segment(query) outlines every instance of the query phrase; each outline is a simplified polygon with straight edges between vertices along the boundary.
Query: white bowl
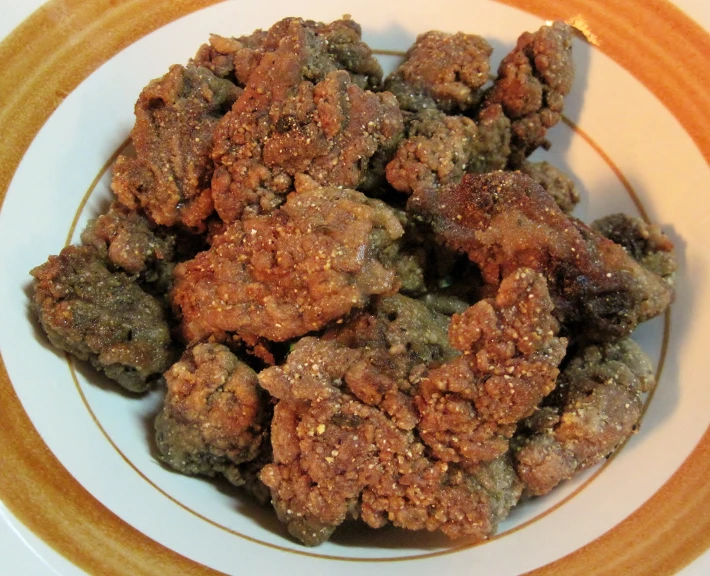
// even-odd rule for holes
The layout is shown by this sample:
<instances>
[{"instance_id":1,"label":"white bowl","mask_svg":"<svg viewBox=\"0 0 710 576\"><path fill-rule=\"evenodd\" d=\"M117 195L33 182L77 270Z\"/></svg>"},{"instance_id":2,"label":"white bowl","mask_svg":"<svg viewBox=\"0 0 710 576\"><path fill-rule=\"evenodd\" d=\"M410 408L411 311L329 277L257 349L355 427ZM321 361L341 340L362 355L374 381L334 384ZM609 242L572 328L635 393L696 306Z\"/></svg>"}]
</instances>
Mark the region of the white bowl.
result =
<instances>
[{"instance_id":1,"label":"white bowl","mask_svg":"<svg viewBox=\"0 0 710 576\"><path fill-rule=\"evenodd\" d=\"M226 573L354 574L370 569L382 574L424 575L434 570L454 574L652 574L674 574L710 545L710 435L710 398L706 351L710 337L710 82L710 35L667 2L626 1L456 0L419 5L405 2L298 0L286 4L268 0L213 3L136 0L116 4L98 0L75 3L53 0L31 16L0 45L0 252L0 482L5 534L15 531L34 549L45 573L205 574ZM60 250L109 200L110 165L132 129L134 100L147 81L164 73L172 62L184 63L211 34L242 35L291 15L329 21L348 13L362 25L365 39L376 50L405 50L418 34L429 29L478 33L492 41L495 65L522 31L536 29L547 19L570 20L587 35L575 40L576 83L566 105L566 122L551 130L552 150L539 155L573 174L584 198L576 213L585 220L616 211L641 212L662 225L676 243L680 260L676 301L670 313L639 328L634 336L662 369L659 387L648 404L640 433L605 463L560 486L551 494L518 507L490 541L476 545L395 530L344 529L331 541L315 549L306 549L289 539L274 517L220 484L173 474L158 464L150 450L151 420L161 396L158 391L139 401L124 395L50 348L28 315L28 270ZM21 548L10 545L2 563L10 573L21 573ZM396 64L392 57L382 57L385 68ZM710 16L710 6L698 9L700 17Z\"/></svg>"}]
</instances>

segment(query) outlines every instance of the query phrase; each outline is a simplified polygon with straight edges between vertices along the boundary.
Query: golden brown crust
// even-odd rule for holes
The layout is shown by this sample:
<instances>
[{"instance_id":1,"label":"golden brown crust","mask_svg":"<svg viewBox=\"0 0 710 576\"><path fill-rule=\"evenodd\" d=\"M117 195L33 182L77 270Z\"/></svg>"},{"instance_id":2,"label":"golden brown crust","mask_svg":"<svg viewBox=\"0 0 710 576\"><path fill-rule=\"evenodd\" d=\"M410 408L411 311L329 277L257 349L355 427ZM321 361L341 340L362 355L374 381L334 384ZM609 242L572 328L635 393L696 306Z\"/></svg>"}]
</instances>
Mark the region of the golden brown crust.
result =
<instances>
[{"instance_id":1,"label":"golden brown crust","mask_svg":"<svg viewBox=\"0 0 710 576\"><path fill-rule=\"evenodd\" d=\"M422 381L414 398L420 417L417 429L435 457L444 461L461 463L468 467L483 461L490 461L507 451L509 438L513 435L517 422L531 414L543 398L553 390L558 373L558 366L565 354L566 340L555 337L559 327L552 314L553 306L543 276L528 269L519 269L504 279L495 298L482 300L461 314L454 314L448 336L452 345L463 352L462 356L429 372Z\"/></svg>"},{"instance_id":2,"label":"golden brown crust","mask_svg":"<svg viewBox=\"0 0 710 576\"><path fill-rule=\"evenodd\" d=\"M195 259L177 266L175 272L175 285L170 298L182 316L182 332L187 342L209 338L224 340L230 332L250 343L260 338L282 341L319 329L367 303L370 295L395 292L398 287L394 271L386 268L378 261L378 251L403 234L401 225L391 210L381 202L368 199L359 192L334 188L315 188L291 194L283 207L269 215L255 216L236 222L214 240L210 250L200 253Z\"/></svg>"},{"instance_id":3,"label":"golden brown crust","mask_svg":"<svg viewBox=\"0 0 710 576\"><path fill-rule=\"evenodd\" d=\"M413 46L408 50L406 60L386 79L385 88L396 96L402 109L414 112L434 108L447 112L465 111L472 108L480 99L479 89L487 82L490 69L489 58L493 49L484 38L476 35L460 33L450 34L438 31L429 31L419 36Z\"/></svg>"},{"instance_id":4,"label":"golden brown crust","mask_svg":"<svg viewBox=\"0 0 710 576\"><path fill-rule=\"evenodd\" d=\"M239 219L243 214L268 213L284 201L285 196L294 189L294 177L306 174L321 185L355 188L363 184L370 161L380 149L389 149L397 142L403 130L402 117L395 98L389 93L372 93L357 86L346 71L338 70L330 58L324 68L319 59L326 56L322 40L300 21L296 19L287 21L285 33L274 51L266 53L250 76L244 92L217 128L212 156L217 166L212 183L212 195L219 218L229 223Z\"/></svg>"},{"instance_id":5,"label":"golden brown crust","mask_svg":"<svg viewBox=\"0 0 710 576\"><path fill-rule=\"evenodd\" d=\"M158 224L170 226L180 223L199 231L204 230L204 220L214 211L210 191L213 163L209 156L212 148L213 133L218 120L237 98L240 91L232 82L218 78L205 68L174 65L165 76L150 83L142 92L135 106L136 122L131 134L137 157L120 156L115 166L112 188L122 203L134 210L140 207Z\"/></svg>"},{"instance_id":6,"label":"golden brown crust","mask_svg":"<svg viewBox=\"0 0 710 576\"><path fill-rule=\"evenodd\" d=\"M558 317L571 332L599 341L612 340L628 335L638 324L663 312L674 299L674 290L658 276L640 266L623 248L594 231L580 221L564 214L545 190L531 178L519 172L497 172L488 174L465 176L460 185L445 187L436 192L416 194L410 198L409 207L429 218L438 236L450 247L466 252L471 259L480 266L486 282L495 285L506 275L523 265L543 273L548 281Z\"/></svg>"}]
</instances>

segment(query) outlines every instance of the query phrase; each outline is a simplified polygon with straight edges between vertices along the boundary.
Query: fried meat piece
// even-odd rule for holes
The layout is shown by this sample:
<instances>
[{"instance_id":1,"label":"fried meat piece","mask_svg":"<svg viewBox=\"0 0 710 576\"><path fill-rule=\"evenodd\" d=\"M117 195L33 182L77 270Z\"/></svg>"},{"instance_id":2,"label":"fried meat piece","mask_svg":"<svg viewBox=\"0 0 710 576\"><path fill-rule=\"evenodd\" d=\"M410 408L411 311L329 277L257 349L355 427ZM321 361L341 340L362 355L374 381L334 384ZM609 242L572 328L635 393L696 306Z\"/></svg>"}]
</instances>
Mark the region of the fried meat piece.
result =
<instances>
[{"instance_id":1,"label":"fried meat piece","mask_svg":"<svg viewBox=\"0 0 710 576\"><path fill-rule=\"evenodd\" d=\"M34 281L33 285L32 306L52 344L83 361L87 361L130 392L144 392L169 367L173 360L170 332L165 312L159 300L143 291L133 279L122 272L111 272L98 251L92 246L68 246L57 256L51 256L47 262L31 271Z\"/></svg>"},{"instance_id":2,"label":"fried meat piece","mask_svg":"<svg viewBox=\"0 0 710 576\"><path fill-rule=\"evenodd\" d=\"M554 166L545 161L539 162L532 162L525 160L520 167L520 171L529 176L544 188L553 198L562 211L567 214L571 214L575 206L580 202L580 196L572 179Z\"/></svg>"},{"instance_id":3,"label":"fried meat piece","mask_svg":"<svg viewBox=\"0 0 710 576\"><path fill-rule=\"evenodd\" d=\"M382 84L382 70L368 45L361 41L362 32L361 27L354 21L346 17L328 24L295 18L286 18L277 23L267 31L257 30L252 35L235 38L227 38L217 35L211 35L209 43L201 46L193 60L195 64L209 68L214 74L222 78L228 78L240 86L246 86L251 74L260 62L264 54L277 50L281 41L290 33L290 27L294 22L306 29L310 42L313 46L308 64L304 68L304 78L313 81L321 81L327 73L340 69L349 72L353 82L363 89L377 90Z\"/></svg>"},{"instance_id":4,"label":"fried meat piece","mask_svg":"<svg viewBox=\"0 0 710 576\"><path fill-rule=\"evenodd\" d=\"M450 34L438 31L429 31L419 36L414 44L408 49L406 60L386 79L385 88L397 97L400 107L405 110L416 112L426 109L437 108L445 112L467 111L479 102L480 96L479 89L487 82L490 70L489 59L493 49L484 38L476 35L460 33Z\"/></svg>"},{"instance_id":5,"label":"fried meat piece","mask_svg":"<svg viewBox=\"0 0 710 576\"><path fill-rule=\"evenodd\" d=\"M347 375L347 384L351 393L359 400L368 405L378 407L391 418L398 428L412 430L418 422L418 416L412 400L412 394L429 366L434 366L457 357L459 352L448 343L448 333L449 318L427 307L423 302L398 294L393 296L375 298L369 309L356 314L353 318L329 328L321 337L325 340L334 340L362 353L349 368Z\"/></svg>"},{"instance_id":6,"label":"fried meat piece","mask_svg":"<svg viewBox=\"0 0 710 576\"><path fill-rule=\"evenodd\" d=\"M167 393L163 407L155 420L156 440L162 461L184 474L212 476L222 474L234 485L240 486L245 484L242 464L254 460L259 454L268 428L266 420L266 399L258 384L256 373L221 344L201 343L186 351L180 360L165 373Z\"/></svg>"},{"instance_id":7,"label":"fried meat piece","mask_svg":"<svg viewBox=\"0 0 710 576\"><path fill-rule=\"evenodd\" d=\"M271 367L259 375L259 383L278 399L271 430L275 463L266 466L261 473L262 481L271 489L272 501L280 519L287 524L290 533L307 545L316 545L324 541L349 516L358 516L371 526L380 527L388 523L408 529L440 530L453 538L468 534L480 540L492 532L496 523L518 499L521 487L508 461L504 459L469 473L447 463L429 460L426 449L410 431L397 426L377 405L366 405L349 392L350 380L358 378L357 366L364 350L351 349L333 341L323 341L308 337L297 342L284 367Z\"/></svg>"},{"instance_id":8,"label":"fried meat piece","mask_svg":"<svg viewBox=\"0 0 710 576\"><path fill-rule=\"evenodd\" d=\"M494 459L507 451L517 423L531 414L543 398L553 390L566 347L566 339L556 337L559 326L552 314L553 307L544 277L529 269L522 268L513 272L503 280L494 299L484 299L462 313L453 316L449 330L449 341L464 354L456 359L430 371L420 384L414 401L421 417L416 429L435 457L443 461L460 463L466 467Z\"/></svg>"},{"instance_id":9,"label":"fried meat piece","mask_svg":"<svg viewBox=\"0 0 710 576\"><path fill-rule=\"evenodd\" d=\"M674 299L674 290L658 276L639 265L623 248L594 231L581 222L564 214L546 191L529 177L519 172L498 172L487 174L465 176L460 185L443 188L435 193L412 195L408 207L427 216L439 238L450 247L467 253L470 259L480 266L485 282L496 286L504 276L521 266L529 267L544 274L548 281L555 306L555 314L571 333L597 341L611 341L628 335L638 324L663 312Z\"/></svg>"},{"instance_id":10,"label":"fried meat piece","mask_svg":"<svg viewBox=\"0 0 710 576\"><path fill-rule=\"evenodd\" d=\"M458 351L449 344L448 337L449 317L434 310L421 301L399 294L391 296L376 297L369 309L347 322L339 324L329 329L324 335L324 339L334 339L354 349L363 348L387 350L391 357L404 353L412 353L420 364L429 365L448 361L459 355Z\"/></svg>"},{"instance_id":11,"label":"fried meat piece","mask_svg":"<svg viewBox=\"0 0 710 576\"><path fill-rule=\"evenodd\" d=\"M216 165L212 185L212 195L217 213L223 221L230 223L241 217L243 213L267 213L277 207L294 188L294 177L305 174L321 185L353 188L373 185L379 178L371 172L372 165L385 164L380 155L391 156L403 131L402 115L392 94L365 91L353 83L347 71L335 70L322 77L309 67L314 56L322 55L324 42L299 20L291 20L276 50L265 54L250 77L243 94L216 128L212 155ZM313 79L307 79L309 70L313 72Z\"/></svg>"},{"instance_id":12,"label":"fried meat piece","mask_svg":"<svg viewBox=\"0 0 710 576\"><path fill-rule=\"evenodd\" d=\"M265 45L269 31L257 30L248 36L234 37L227 38L216 34L211 34L209 41L200 47L191 62L196 66L207 68L217 77L226 79L243 88L246 84L250 75L258 64L265 51Z\"/></svg>"},{"instance_id":13,"label":"fried meat piece","mask_svg":"<svg viewBox=\"0 0 710 576\"><path fill-rule=\"evenodd\" d=\"M677 266L673 243L658 225L646 223L642 219L624 214L619 213L606 216L593 222L591 227L605 237L620 245L642 266L672 284Z\"/></svg>"},{"instance_id":14,"label":"fried meat piece","mask_svg":"<svg viewBox=\"0 0 710 576\"><path fill-rule=\"evenodd\" d=\"M571 89L574 73L574 67L571 56L573 30L569 25L558 21L549 26L544 26L534 33L526 32L521 35L515 48L502 61L498 69L498 74L493 86L486 95L482 108L482 114L490 105L501 105L504 113L511 121L511 155L508 165L517 169L526 157L540 146L548 148L549 144L545 138L546 131L560 121L564 98Z\"/></svg>"},{"instance_id":15,"label":"fried meat piece","mask_svg":"<svg viewBox=\"0 0 710 576\"><path fill-rule=\"evenodd\" d=\"M168 226L179 224L200 231L204 229L204 220L214 211L210 191L213 163L210 157L213 133L219 119L232 105L240 91L232 82L218 78L205 68L174 65L165 76L150 83L141 93L135 107L136 122L131 134L137 157L121 156L115 164L112 188L122 203L132 210L141 208L158 224Z\"/></svg>"},{"instance_id":16,"label":"fried meat piece","mask_svg":"<svg viewBox=\"0 0 710 576\"><path fill-rule=\"evenodd\" d=\"M527 421L515 439L514 459L517 473L531 495L545 495L560 482L597 463L607 456L637 430L642 408L641 394L650 391L655 385L652 363L638 345L628 338L617 342L589 346L577 352L560 375L556 389L544 407Z\"/></svg>"},{"instance_id":17,"label":"fried meat piece","mask_svg":"<svg viewBox=\"0 0 710 576\"><path fill-rule=\"evenodd\" d=\"M236 222L214 239L211 248L190 261L176 266L172 302L182 317L182 330L186 341L193 342L207 338L223 339L232 332L250 345L260 338L280 342L319 329L367 303L371 295L396 292L398 288L395 272L384 267L378 260L378 252L402 234L402 227L394 214L383 202L369 199L359 192L335 188L315 188L293 193L282 207L269 215L250 216Z\"/></svg>"},{"instance_id":18,"label":"fried meat piece","mask_svg":"<svg viewBox=\"0 0 710 576\"><path fill-rule=\"evenodd\" d=\"M505 167L508 155L505 138L505 125L508 120L503 117L503 131L500 130L500 118L487 118L483 127L476 125L470 118L463 116L449 116L436 109L427 109L415 115L408 125L406 139L401 142L394 157L386 167L387 180L395 189L408 194L420 190L434 190L443 185L459 182L466 172L487 172ZM506 150L502 155L496 151L500 146Z\"/></svg>"},{"instance_id":19,"label":"fried meat piece","mask_svg":"<svg viewBox=\"0 0 710 576\"><path fill-rule=\"evenodd\" d=\"M159 293L165 293L169 285L175 258L176 233L167 229L157 227L138 212L130 210L118 202L113 202L108 211L90 222L82 233L81 238L83 244L95 247L103 257L113 265L132 275L138 275L141 282L147 285L156 287Z\"/></svg>"}]
</instances>

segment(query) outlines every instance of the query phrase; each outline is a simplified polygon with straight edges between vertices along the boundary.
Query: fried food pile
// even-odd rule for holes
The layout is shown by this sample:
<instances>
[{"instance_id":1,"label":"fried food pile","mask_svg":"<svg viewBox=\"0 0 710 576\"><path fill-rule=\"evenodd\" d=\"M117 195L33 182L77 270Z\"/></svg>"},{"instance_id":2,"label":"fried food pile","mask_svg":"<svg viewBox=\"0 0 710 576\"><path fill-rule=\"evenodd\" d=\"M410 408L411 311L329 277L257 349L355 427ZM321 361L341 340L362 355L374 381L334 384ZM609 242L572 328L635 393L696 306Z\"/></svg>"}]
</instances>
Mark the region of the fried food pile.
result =
<instances>
[{"instance_id":1,"label":"fried food pile","mask_svg":"<svg viewBox=\"0 0 710 576\"><path fill-rule=\"evenodd\" d=\"M234 39L213 35L186 66L176 65L142 90L135 107L134 152L118 159L111 184L117 200L82 233L80 242L35 268L31 306L53 345L94 366L126 390L139 394L156 385L165 389L164 404L154 423L159 457L168 466L187 475L222 476L272 507L291 535L309 547L323 542L348 518L377 529L388 524L411 530L438 530L453 538L486 539L518 501L548 493L558 484L605 458L638 429L645 394L656 386L651 362L630 337L637 325L664 312L673 301L676 262L671 241L660 228L632 216L615 213L588 225L571 215L580 198L572 179L546 161L530 161L531 152L549 147L545 132L558 122L573 81L572 29L561 21L522 35L490 81L492 47L479 35L430 31L419 36L399 67L386 78L356 23L348 18L327 24L288 17L267 30Z\"/></svg>"}]
</instances>

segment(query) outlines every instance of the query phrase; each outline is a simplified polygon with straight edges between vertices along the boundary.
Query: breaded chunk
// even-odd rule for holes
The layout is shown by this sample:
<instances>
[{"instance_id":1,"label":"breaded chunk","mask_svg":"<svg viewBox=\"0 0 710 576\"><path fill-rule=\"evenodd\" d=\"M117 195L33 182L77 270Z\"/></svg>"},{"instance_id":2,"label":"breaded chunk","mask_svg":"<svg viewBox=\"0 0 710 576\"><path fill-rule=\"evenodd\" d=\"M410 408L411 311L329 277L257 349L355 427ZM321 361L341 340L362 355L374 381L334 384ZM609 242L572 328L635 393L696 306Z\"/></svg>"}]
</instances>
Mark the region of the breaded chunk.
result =
<instances>
[{"instance_id":1,"label":"breaded chunk","mask_svg":"<svg viewBox=\"0 0 710 576\"><path fill-rule=\"evenodd\" d=\"M184 474L213 476L221 473L233 484L240 486L245 483L242 464L255 460L260 453L268 428L266 418L267 399L258 384L256 373L221 344L201 343L186 351L180 360L165 373L167 393L163 407L155 420L156 440L163 462Z\"/></svg>"},{"instance_id":2,"label":"breaded chunk","mask_svg":"<svg viewBox=\"0 0 710 576\"><path fill-rule=\"evenodd\" d=\"M486 110L490 106L500 105L504 114L511 120L511 152L509 167L518 168L527 156L540 146L550 147L545 137L547 130L560 121L565 96L570 92L574 75L574 66L571 55L572 41L572 27L560 21L544 26L534 33L526 32L519 37L516 47L502 60L493 86L487 93L482 106L481 114L487 114Z\"/></svg>"},{"instance_id":3,"label":"breaded chunk","mask_svg":"<svg viewBox=\"0 0 710 576\"><path fill-rule=\"evenodd\" d=\"M517 474L532 495L546 494L562 481L602 460L637 430L642 408L641 394L650 391L655 385L653 367L649 359L636 343L628 338L617 342L589 346L577 352L560 375L556 389L540 411L525 422L515 440L514 457Z\"/></svg>"},{"instance_id":4,"label":"breaded chunk","mask_svg":"<svg viewBox=\"0 0 710 576\"><path fill-rule=\"evenodd\" d=\"M324 53L323 40L299 20L291 20L276 50L266 53L250 76L243 94L220 123L215 133L212 155L217 167L212 182L212 195L217 213L223 221L230 223L247 214L268 213L284 201L286 195L294 189L294 176L306 175L321 185L355 188L378 179L374 174L368 174L371 162L382 163L377 154L391 155L403 131L402 115L392 94L367 92L354 83L347 72L336 69L323 75L319 60Z\"/></svg>"},{"instance_id":5,"label":"breaded chunk","mask_svg":"<svg viewBox=\"0 0 710 576\"><path fill-rule=\"evenodd\" d=\"M429 447L433 456L443 461L460 463L468 467L483 461L490 461L506 452L517 423L531 414L543 398L553 390L558 373L558 366L565 353L566 339L556 337L559 326L552 314L553 305L543 275L522 267L503 279L495 299L485 299L470 307L462 314L453 315L448 337L452 345L463 353L460 357L430 371L422 381L414 398L420 417L417 429L422 439Z\"/></svg>"},{"instance_id":6,"label":"breaded chunk","mask_svg":"<svg viewBox=\"0 0 710 576\"><path fill-rule=\"evenodd\" d=\"M164 227L157 227L140 213L130 210L118 202L113 202L108 211L90 222L82 233L81 238L83 244L93 246L113 265L132 275L137 275L142 283L153 288L159 293L165 293L169 287L176 254L176 232Z\"/></svg>"},{"instance_id":7,"label":"breaded chunk","mask_svg":"<svg viewBox=\"0 0 710 576\"><path fill-rule=\"evenodd\" d=\"M290 533L306 545L316 545L327 539L336 527L349 516L357 516L374 528L389 523L408 529L440 530L453 538L467 534L483 540L494 528L496 523L518 499L521 487L506 459L468 473L453 465L428 459L424 445L417 440L411 431L397 426L376 404L366 405L349 392L350 373L362 357L362 350L348 348L336 342L305 338L296 344L284 367L273 367L260 374L259 381L278 401L271 430L275 461L262 470L261 479L271 490L273 504L280 519L287 524Z\"/></svg>"},{"instance_id":8,"label":"breaded chunk","mask_svg":"<svg viewBox=\"0 0 710 576\"><path fill-rule=\"evenodd\" d=\"M465 176L461 184L440 189L437 193L416 194L409 198L409 206L429 218L439 238L452 248L465 252L481 268L484 280L496 286L503 277L520 266L526 266L543 273L548 281L557 316L572 333L597 341L611 341L627 335L640 323L662 313L674 299L674 289L660 277L639 265L623 248L591 229L582 222L563 213L548 193L531 178L519 172L497 172L486 174Z\"/></svg>"},{"instance_id":9,"label":"breaded chunk","mask_svg":"<svg viewBox=\"0 0 710 576\"><path fill-rule=\"evenodd\" d=\"M112 185L113 190L123 204L134 210L141 208L158 224L168 226L179 224L198 231L204 230L204 222L214 209L210 191L213 163L210 158L213 142L213 133L219 119L232 105L241 91L233 83L217 77L206 68L174 65L165 76L150 83L141 93L135 107L136 123L130 135L138 157L121 156L115 164Z\"/></svg>"},{"instance_id":10,"label":"breaded chunk","mask_svg":"<svg viewBox=\"0 0 710 576\"><path fill-rule=\"evenodd\" d=\"M124 273L110 271L98 250L91 246L68 246L57 256L51 256L47 262L31 271L34 278L32 301L32 307L53 345L92 365L129 391L144 392L170 365L174 358L166 312L158 299L142 290L134 279Z\"/></svg>"},{"instance_id":11,"label":"breaded chunk","mask_svg":"<svg viewBox=\"0 0 710 576\"><path fill-rule=\"evenodd\" d=\"M484 38L476 35L462 33L450 34L438 31L429 31L419 36L414 44L409 48L405 61L386 79L385 88L396 96L400 106L404 110L416 112L426 109L437 108L446 112L461 112L471 109L479 100L481 96L479 89L487 82L490 69L489 58L493 49Z\"/></svg>"},{"instance_id":12,"label":"breaded chunk","mask_svg":"<svg viewBox=\"0 0 710 576\"><path fill-rule=\"evenodd\" d=\"M214 239L211 248L191 260L176 267L172 302L182 319L182 332L186 341L193 342L208 338L224 340L231 332L250 345L260 338L276 341L284 341L324 327L328 323L366 305L371 295L396 292L398 285L394 271L383 266L378 259L378 252L402 235L402 227L394 214L384 203L367 198L359 192L335 188L313 188L292 194L281 208L271 214L248 217L236 222Z\"/></svg>"},{"instance_id":13,"label":"breaded chunk","mask_svg":"<svg viewBox=\"0 0 710 576\"><path fill-rule=\"evenodd\" d=\"M290 29L294 22L307 29L311 46L310 60L303 70L304 78L314 81L321 81L328 72L340 69L349 72L353 82L362 88L375 90L382 85L382 70L370 47L361 40L362 32L360 25L346 17L328 24L295 18L286 18L278 22L267 31L258 30L250 35L237 38L227 38L213 34L208 43L201 46L193 60L195 64L207 67L219 77L229 79L243 87L247 84L249 77L266 53L276 51L283 39L289 35Z\"/></svg>"}]
</instances>

